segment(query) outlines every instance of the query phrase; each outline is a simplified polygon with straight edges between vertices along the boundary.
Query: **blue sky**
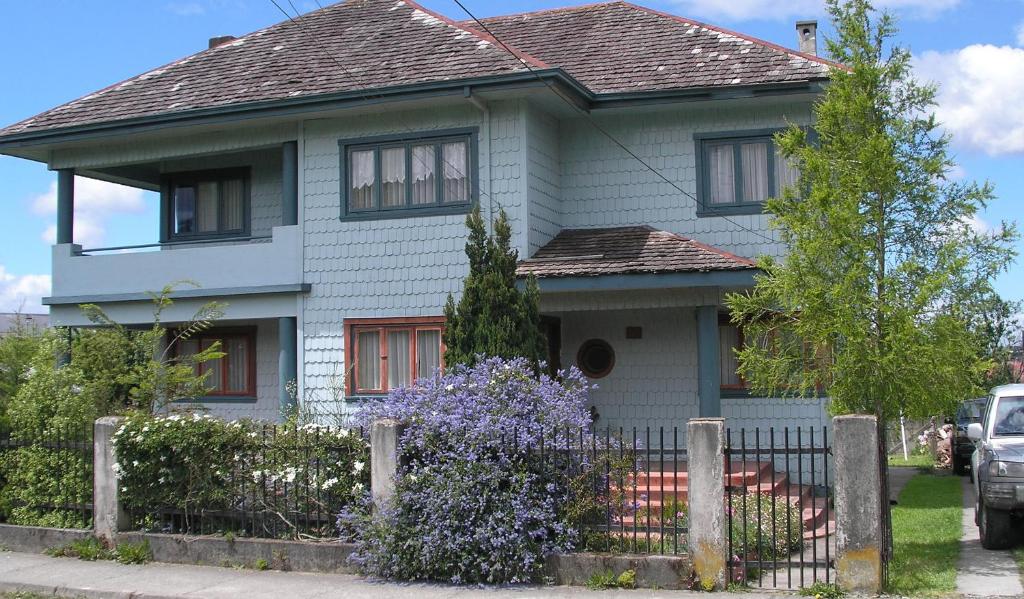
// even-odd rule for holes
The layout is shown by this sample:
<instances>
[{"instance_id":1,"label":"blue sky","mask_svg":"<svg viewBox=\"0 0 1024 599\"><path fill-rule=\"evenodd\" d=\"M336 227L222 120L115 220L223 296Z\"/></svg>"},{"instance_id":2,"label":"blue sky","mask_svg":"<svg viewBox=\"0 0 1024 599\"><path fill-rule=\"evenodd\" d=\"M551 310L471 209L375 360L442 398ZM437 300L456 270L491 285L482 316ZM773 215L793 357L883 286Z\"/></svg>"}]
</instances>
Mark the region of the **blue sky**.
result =
<instances>
[{"instance_id":1,"label":"blue sky","mask_svg":"<svg viewBox=\"0 0 1024 599\"><path fill-rule=\"evenodd\" d=\"M3 34L0 38L0 77L4 82L0 100L0 125L6 125L205 48L208 37L227 34L242 35L285 18L269 0L38 0L5 4ZM960 165L957 176L992 182L999 198L979 217L978 228L1018 219L1024 185L1024 0L875 0L898 15L901 42L913 51L920 76L943 84L938 114L954 137L954 151ZM0 227L0 310L39 311L39 297L48 293L55 175L40 164L0 155L0 204L6 208ZM823 35L829 35L822 0L636 0L648 6L716 24L791 47L795 45L794 20L818 17ZM76 235L85 236L87 245L106 246L155 242L157 233L156 197L152 194L79 183ZM479 17L578 4L569 0L463 0ZM1024 300L1024 257L995 282L1002 296ZM453 0L420 0L427 7L457 19L466 18ZM311 0L293 0L300 13L317 8ZM277 2L290 10L287 0Z\"/></svg>"}]
</instances>

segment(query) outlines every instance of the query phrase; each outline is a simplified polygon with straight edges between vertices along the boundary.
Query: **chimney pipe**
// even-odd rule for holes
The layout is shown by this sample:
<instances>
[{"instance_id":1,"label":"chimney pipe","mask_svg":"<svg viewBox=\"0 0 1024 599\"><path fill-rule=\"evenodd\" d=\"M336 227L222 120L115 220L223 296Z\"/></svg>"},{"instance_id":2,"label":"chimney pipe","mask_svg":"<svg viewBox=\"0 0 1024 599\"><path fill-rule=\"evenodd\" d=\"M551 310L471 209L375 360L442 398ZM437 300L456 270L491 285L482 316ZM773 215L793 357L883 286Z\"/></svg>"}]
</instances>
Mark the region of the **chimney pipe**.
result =
<instances>
[{"instance_id":1,"label":"chimney pipe","mask_svg":"<svg viewBox=\"0 0 1024 599\"><path fill-rule=\"evenodd\" d=\"M817 55L817 45L816 40L817 20L796 21L796 28L798 36L798 47L799 51L806 54Z\"/></svg>"},{"instance_id":2,"label":"chimney pipe","mask_svg":"<svg viewBox=\"0 0 1024 599\"><path fill-rule=\"evenodd\" d=\"M227 35L214 37L209 38L208 49L211 49L228 42L234 41L237 38L234 36Z\"/></svg>"}]
</instances>

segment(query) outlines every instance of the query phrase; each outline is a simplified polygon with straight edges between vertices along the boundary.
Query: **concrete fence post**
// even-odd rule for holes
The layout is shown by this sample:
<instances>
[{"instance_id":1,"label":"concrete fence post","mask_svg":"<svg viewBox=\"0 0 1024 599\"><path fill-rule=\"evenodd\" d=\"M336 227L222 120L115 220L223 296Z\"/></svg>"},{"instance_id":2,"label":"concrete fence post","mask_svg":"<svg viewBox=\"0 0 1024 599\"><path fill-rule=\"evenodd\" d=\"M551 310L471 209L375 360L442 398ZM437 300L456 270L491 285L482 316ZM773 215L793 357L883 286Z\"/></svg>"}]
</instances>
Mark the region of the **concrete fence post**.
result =
<instances>
[{"instance_id":1,"label":"concrete fence post","mask_svg":"<svg viewBox=\"0 0 1024 599\"><path fill-rule=\"evenodd\" d=\"M689 420L687 424L688 522L688 549L691 563L702 590L724 590L727 584L727 523L725 509L725 464L724 460L725 434L724 418L702 418Z\"/></svg>"},{"instance_id":2,"label":"concrete fence post","mask_svg":"<svg viewBox=\"0 0 1024 599\"><path fill-rule=\"evenodd\" d=\"M111 416L98 419L94 424L94 473L93 514L95 535L99 538L111 541L115 540L117 533L128 528L129 519L119 500L119 482L113 467L116 461L113 443L113 436L123 423L124 418Z\"/></svg>"},{"instance_id":3,"label":"concrete fence post","mask_svg":"<svg viewBox=\"0 0 1024 599\"><path fill-rule=\"evenodd\" d=\"M882 526L882 496L877 422L874 416L864 415L837 416L833 420L833 447L835 472L836 560L837 584L846 591L875 594L883 591L882 560L883 535Z\"/></svg>"},{"instance_id":4,"label":"concrete fence post","mask_svg":"<svg viewBox=\"0 0 1024 599\"><path fill-rule=\"evenodd\" d=\"M370 434L371 456L371 495L375 508L380 509L390 501L395 493L395 486L399 463L398 448L398 439L401 433L401 426L397 421L389 419L382 419L374 422L371 427Z\"/></svg>"}]
</instances>

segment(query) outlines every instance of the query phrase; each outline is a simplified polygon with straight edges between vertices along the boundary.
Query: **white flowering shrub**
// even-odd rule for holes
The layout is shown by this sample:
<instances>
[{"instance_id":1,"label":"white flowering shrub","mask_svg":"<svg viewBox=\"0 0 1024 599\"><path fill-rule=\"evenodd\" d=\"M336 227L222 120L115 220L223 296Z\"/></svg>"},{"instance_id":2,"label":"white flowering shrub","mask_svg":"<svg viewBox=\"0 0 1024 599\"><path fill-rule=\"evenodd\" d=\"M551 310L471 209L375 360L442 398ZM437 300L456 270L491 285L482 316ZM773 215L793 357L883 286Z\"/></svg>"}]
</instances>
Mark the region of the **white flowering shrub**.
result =
<instances>
[{"instance_id":1,"label":"white flowering shrub","mask_svg":"<svg viewBox=\"0 0 1024 599\"><path fill-rule=\"evenodd\" d=\"M360 500L369 483L369 450L367 442L355 431L312 424L275 426L245 420L229 422L198 414L154 416L140 414L129 416L114 437L121 500L138 527L168 532L228 532L249 536L282 538L327 537L335 535L333 514Z\"/></svg>"}]
</instances>

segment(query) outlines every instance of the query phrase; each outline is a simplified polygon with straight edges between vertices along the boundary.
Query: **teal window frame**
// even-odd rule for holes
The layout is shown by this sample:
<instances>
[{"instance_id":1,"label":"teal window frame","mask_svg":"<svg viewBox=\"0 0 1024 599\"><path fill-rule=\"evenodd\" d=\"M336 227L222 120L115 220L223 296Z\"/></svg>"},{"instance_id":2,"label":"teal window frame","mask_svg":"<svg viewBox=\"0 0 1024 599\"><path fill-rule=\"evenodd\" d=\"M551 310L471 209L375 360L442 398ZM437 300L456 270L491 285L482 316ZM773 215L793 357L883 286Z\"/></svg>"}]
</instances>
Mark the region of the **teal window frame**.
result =
<instances>
[{"instance_id":1,"label":"teal window frame","mask_svg":"<svg viewBox=\"0 0 1024 599\"><path fill-rule=\"evenodd\" d=\"M694 134L698 210L697 217L709 217L726 215L761 214L764 210L764 202L742 202L743 193L740 144L752 142L764 142L768 143L767 166L769 197L776 197L779 193L775 173L776 145L773 138L776 133L785 129L781 128L703 133ZM710 161L708 155L709 148L717 145L732 145L734 154L734 192L736 201L729 203L720 203L714 204L710 202Z\"/></svg>"},{"instance_id":2,"label":"teal window frame","mask_svg":"<svg viewBox=\"0 0 1024 599\"><path fill-rule=\"evenodd\" d=\"M160 243L180 241L216 241L220 239L244 240L251 237L252 187L252 169L247 166L177 172L161 174ZM216 182L220 191L225 181L231 179L241 179L243 183L243 200L242 229L221 230L225 217L222 203L218 208L218 231L198 233L178 233L174 231L176 220L174 195L177 187L197 186L201 182Z\"/></svg>"},{"instance_id":3,"label":"teal window frame","mask_svg":"<svg viewBox=\"0 0 1024 599\"><path fill-rule=\"evenodd\" d=\"M467 213L477 204L479 192L478 132L478 127L468 127L407 134L390 135L339 140L341 203L341 221L373 220ZM467 176L469 180L469 198L466 202L446 203L442 200L444 187L442 145L453 141L465 141L467 145ZM351 173L349 167L350 153L362 150L372 150L374 154L374 195L377 205L372 208L354 210L350 208ZM403 146L405 150L405 205L385 208L379 205L382 197L381 150ZM412 205L412 192L411 157L412 147L427 144L435 145L435 200L432 204Z\"/></svg>"}]
</instances>

